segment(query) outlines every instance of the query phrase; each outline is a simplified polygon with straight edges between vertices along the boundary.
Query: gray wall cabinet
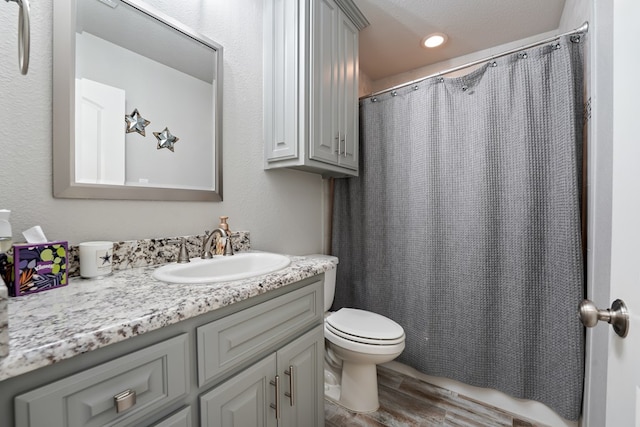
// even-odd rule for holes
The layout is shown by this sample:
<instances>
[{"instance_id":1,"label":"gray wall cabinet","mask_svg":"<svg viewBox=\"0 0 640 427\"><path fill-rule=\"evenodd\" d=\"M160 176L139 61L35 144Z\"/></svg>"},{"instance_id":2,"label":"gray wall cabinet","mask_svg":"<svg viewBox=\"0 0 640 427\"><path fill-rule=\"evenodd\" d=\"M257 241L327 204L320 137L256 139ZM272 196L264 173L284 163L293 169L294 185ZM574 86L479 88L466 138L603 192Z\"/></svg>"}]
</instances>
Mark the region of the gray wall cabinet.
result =
<instances>
[{"instance_id":1,"label":"gray wall cabinet","mask_svg":"<svg viewBox=\"0 0 640 427\"><path fill-rule=\"evenodd\" d=\"M14 425L20 427L132 426L184 427L207 426L324 426L323 405L323 275L319 275L170 326L154 331L0 382L0 425ZM114 397L122 393L119 412Z\"/></svg>"},{"instance_id":2,"label":"gray wall cabinet","mask_svg":"<svg viewBox=\"0 0 640 427\"><path fill-rule=\"evenodd\" d=\"M358 72L358 30L364 27L366 21L357 8L350 0L335 1L331 0L264 0L264 71L264 115L265 169L288 167L337 177L358 175Z\"/></svg>"}]
</instances>

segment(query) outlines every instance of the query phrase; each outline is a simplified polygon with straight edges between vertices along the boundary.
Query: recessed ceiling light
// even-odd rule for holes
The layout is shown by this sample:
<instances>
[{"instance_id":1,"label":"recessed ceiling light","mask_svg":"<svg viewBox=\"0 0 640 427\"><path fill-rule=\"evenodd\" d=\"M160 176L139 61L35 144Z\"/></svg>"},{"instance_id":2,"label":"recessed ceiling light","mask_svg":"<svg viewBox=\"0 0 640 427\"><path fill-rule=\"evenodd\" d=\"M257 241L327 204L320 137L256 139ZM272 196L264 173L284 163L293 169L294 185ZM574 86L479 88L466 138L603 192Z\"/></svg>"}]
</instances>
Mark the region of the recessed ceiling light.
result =
<instances>
[{"instance_id":1,"label":"recessed ceiling light","mask_svg":"<svg viewBox=\"0 0 640 427\"><path fill-rule=\"evenodd\" d=\"M421 43L422 47L431 48L437 47L443 44L447 41L447 36L442 33L433 33L422 39Z\"/></svg>"}]
</instances>

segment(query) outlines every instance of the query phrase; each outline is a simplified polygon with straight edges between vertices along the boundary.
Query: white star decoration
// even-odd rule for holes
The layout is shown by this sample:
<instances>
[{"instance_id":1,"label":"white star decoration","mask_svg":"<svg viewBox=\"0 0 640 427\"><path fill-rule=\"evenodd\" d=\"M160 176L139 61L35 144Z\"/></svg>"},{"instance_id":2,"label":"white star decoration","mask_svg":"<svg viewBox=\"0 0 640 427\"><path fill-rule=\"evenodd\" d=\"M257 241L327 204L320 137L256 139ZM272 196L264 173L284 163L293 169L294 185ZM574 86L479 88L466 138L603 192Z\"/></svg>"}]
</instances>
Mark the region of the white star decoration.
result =
<instances>
[{"instance_id":1,"label":"white star decoration","mask_svg":"<svg viewBox=\"0 0 640 427\"><path fill-rule=\"evenodd\" d=\"M171 134L167 127L161 132L154 132L154 136L158 139L157 149L166 148L174 152L174 144L180 139L175 136Z\"/></svg>"},{"instance_id":2,"label":"white star decoration","mask_svg":"<svg viewBox=\"0 0 640 427\"><path fill-rule=\"evenodd\" d=\"M133 112L131 115L125 115L126 133L136 132L142 135L142 136L146 136L145 131L145 127L151 122L143 118L140 114L136 108Z\"/></svg>"}]
</instances>

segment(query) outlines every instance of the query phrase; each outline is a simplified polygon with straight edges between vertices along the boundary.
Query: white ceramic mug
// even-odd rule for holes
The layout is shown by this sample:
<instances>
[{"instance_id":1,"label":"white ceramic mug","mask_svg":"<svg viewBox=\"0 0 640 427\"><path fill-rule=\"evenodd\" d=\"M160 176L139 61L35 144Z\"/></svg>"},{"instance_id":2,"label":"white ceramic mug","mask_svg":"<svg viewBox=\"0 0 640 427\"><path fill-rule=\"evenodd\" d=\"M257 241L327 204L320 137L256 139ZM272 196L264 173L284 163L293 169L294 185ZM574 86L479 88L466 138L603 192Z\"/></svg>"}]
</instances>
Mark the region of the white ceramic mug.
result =
<instances>
[{"instance_id":1,"label":"white ceramic mug","mask_svg":"<svg viewBox=\"0 0 640 427\"><path fill-rule=\"evenodd\" d=\"M92 242L84 242L79 244L80 270L80 275L85 278L98 278L106 276L112 273L113 242L107 241L94 241Z\"/></svg>"}]
</instances>

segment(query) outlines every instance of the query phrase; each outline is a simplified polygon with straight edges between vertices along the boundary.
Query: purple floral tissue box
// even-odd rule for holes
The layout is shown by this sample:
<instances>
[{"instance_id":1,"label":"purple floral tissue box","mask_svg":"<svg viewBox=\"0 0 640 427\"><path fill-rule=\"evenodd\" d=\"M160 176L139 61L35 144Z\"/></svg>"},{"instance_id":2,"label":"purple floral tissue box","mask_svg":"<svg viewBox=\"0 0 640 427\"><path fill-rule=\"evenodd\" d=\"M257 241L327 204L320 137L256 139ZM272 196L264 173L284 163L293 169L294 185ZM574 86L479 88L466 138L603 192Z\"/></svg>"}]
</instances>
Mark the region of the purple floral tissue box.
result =
<instances>
[{"instance_id":1,"label":"purple floral tissue box","mask_svg":"<svg viewBox=\"0 0 640 427\"><path fill-rule=\"evenodd\" d=\"M9 290L9 295L15 297L57 288L68 284L68 241L57 241L38 244L15 244L10 252L0 255L0 274L6 283Z\"/></svg>"}]
</instances>

